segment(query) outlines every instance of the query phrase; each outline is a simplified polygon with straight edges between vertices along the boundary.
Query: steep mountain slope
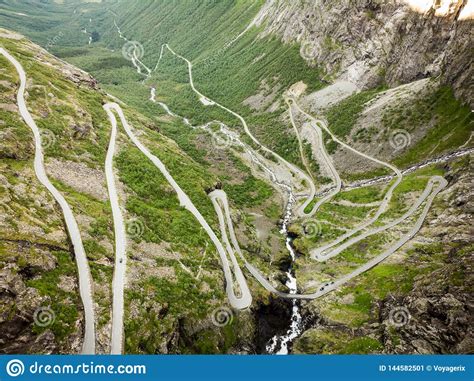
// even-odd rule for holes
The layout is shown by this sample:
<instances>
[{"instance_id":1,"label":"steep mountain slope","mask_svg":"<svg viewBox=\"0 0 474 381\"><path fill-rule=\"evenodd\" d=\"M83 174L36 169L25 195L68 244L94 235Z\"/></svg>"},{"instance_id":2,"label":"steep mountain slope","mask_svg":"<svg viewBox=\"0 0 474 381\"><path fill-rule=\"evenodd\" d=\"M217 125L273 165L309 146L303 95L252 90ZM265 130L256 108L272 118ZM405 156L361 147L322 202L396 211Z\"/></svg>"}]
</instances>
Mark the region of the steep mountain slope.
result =
<instances>
[{"instance_id":1,"label":"steep mountain slope","mask_svg":"<svg viewBox=\"0 0 474 381\"><path fill-rule=\"evenodd\" d=\"M280 0L268 0L258 15L256 25L261 25L265 28L261 35L278 35L286 42L299 41L302 46L302 54L308 61L322 66L330 78L339 77L359 84L360 88L372 88L384 82L391 87L426 77L442 76L444 82L453 86L457 95L473 107L473 70L472 66L473 54L469 47L474 37L472 14L470 20L460 16L464 7L468 8L468 0L433 2L432 8L417 12L409 3L415 3L403 0L391 1L359 1L355 3L326 1L305 1L295 2ZM440 16L435 3L452 3L446 15Z\"/></svg>"},{"instance_id":2,"label":"steep mountain slope","mask_svg":"<svg viewBox=\"0 0 474 381\"><path fill-rule=\"evenodd\" d=\"M178 200L161 174L143 159L136 148L120 133L119 148L115 163L120 181L120 198L126 211L129 259L125 300L125 350L131 352L217 352L227 350L247 339L237 333L239 324L252 324L246 313L234 319L232 326L221 329L212 324L213 310L225 304L221 271L212 245L195 223L193 217L179 205ZM32 136L19 117L15 101L18 79L12 66L2 58L2 219L1 229L3 297L2 308L2 352L74 352L80 350L82 316L73 254L60 212L49 195L36 180L32 167ZM47 173L70 204L78 222L92 274L96 317L98 352L108 352L110 343L110 316L114 251L113 225L105 184L104 165L110 130L106 113L101 106L108 98L89 75L55 58L42 49L15 33L1 30L1 45L21 62L27 72L27 104L42 133ZM142 139L161 159L198 206L206 218L215 228L216 220L205 191L226 180L221 180L159 133L155 123L124 106L129 122L141 132ZM243 163L233 170L233 183L238 184L238 177L259 184ZM243 223L241 231L242 237L248 236L248 245L254 245L251 231ZM162 117L160 123L171 129L180 127L178 122ZM43 325L35 317L44 309L52 319ZM269 197L267 189L263 196L254 195L261 203ZM195 134L202 139L209 133L203 132Z\"/></svg>"},{"instance_id":3,"label":"steep mountain slope","mask_svg":"<svg viewBox=\"0 0 474 381\"><path fill-rule=\"evenodd\" d=\"M79 298L76 270L71 245L66 234L62 214L49 193L38 181L33 170L34 147L31 132L19 115L16 100L19 78L11 64L2 56L2 180L2 279L4 284L2 294L2 348L2 352L78 352L82 343L82 304ZM93 163L100 158L100 152L94 148L93 142L99 138L92 129L92 115L83 111L86 104L91 112L100 108L100 97L92 89L95 85L90 76L54 59L43 50L22 39L19 35L2 30L2 46L18 56L34 77L30 77L28 89L31 110L41 127L43 134L44 149L61 161L49 161L48 166L66 180L74 177L61 171L62 164L69 164L79 173L94 175L94 171L86 166L70 161L71 157L87 152L89 162ZM83 225L96 221L85 216L93 211L106 217L108 208L98 200L89 199L84 195L85 200ZM98 261L91 268L98 283L106 278L107 266L98 262L105 259L105 251L95 254ZM106 303L109 295L107 290L103 290L101 299ZM81 196L71 192L68 198L71 202ZM76 142L75 149L65 149L71 142ZM68 190L66 181L60 186L63 191ZM95 245L94 241L86 239L85 244ZM58 117L58 112L63 112L64 118ZM95 290L99 296L101 289Z\"/></svg>"}]
</instances>

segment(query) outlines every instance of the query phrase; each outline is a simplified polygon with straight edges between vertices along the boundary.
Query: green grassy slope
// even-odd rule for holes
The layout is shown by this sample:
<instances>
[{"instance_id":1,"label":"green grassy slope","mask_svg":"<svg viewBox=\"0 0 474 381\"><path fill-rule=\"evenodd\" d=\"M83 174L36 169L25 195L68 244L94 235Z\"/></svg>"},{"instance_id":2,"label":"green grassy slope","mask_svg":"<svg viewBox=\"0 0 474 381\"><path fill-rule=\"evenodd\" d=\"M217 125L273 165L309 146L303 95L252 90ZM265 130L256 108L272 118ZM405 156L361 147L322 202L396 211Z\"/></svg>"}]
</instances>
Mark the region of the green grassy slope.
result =
<instances>
[{"instance_id":1,"label":"green grassy slope","mask_svg":"<svg viewBox=\"0 0 474 381\"><path fill-rule=\"evenodd\" d=\"M247 117L251 128L264 143L294 162L299 163L296 140L280 117L285 108L277 108L274 113L256 115L240 102L259 91L262 80L279 87L277 97L290 85L300 80L305 81L313 89L320 86L318 71L308 67L299 54L299 47L295 45L285 45L273 38L257 39L258 29L252 28L233 45L226 49L226 44L243 32L264 2L230 1L171 2L147 1L108 2L98 5L72 2L68 5L31 6L29 12L40 20L44 17L47 23L55 20L48 34L41 30L36 30L23 19L14 20L14 26L47 47L56 54L91 73L113 94L132 102L144 112L160 112L146 104L147 91L141 83L141 78L129 62L122 57L121 51L124 41L120 39L114 24L114 20L127 38L142 43L144 50L143 60L150 68L154 68L163 43L167 43L179 53L193 61L196 86L206 94ZM155 84L168 95L162 100L170 101L170 105L187 117L203 121L200 104L187 85L187 71L185 65L176 65L176 60L168 58L162 62L159 70L146 85ZM208 118L217 117L241 129L238 121L217 110L209 110ZM82 33L85 28L88 33L97 32L98 40L88 46L88 34ZM0 25L8 25L14 16L4 14L0 18ZM12 9L24 9L12 5Z\"/></svg>"},{"instance_id":2,"label":"green grassy slope","mask_svg":"<svg viewBox=\"0 0 474 381\"><path fill-rule=\"evenodd\" d=\"M138 152L121 131L115 163L121 183L127 222L138 220L143 230L129 240L129 279L125 304L134 306L126 314L126 351L130 353L151 353L163 351L179 352L187 350L178 343L172 348L162 344L174 335L180 321L194 327L197 321L209 321L216 304L226 304L220 265L213 246L192 215L180 206L175 194L159 171ZM70 73L62 73L62 64L25 40L0 39L1 45L17 58L25 68L29 79L27 102L48 144L44 147L46 164L57 162L70 165L83 165L82 173L86 182L102 189L103 193L99 195L89 193L50 175L56 186L65 196L78 220L92 273L100 338L98 344L99 351L107 351L111 302L111 284L113 272L113 225L104 179L88 178L89 170L103 175L105 158L110 134L110 125L102 104L110 100L105 93L93 89L88 82L74 84ZM0 134L4 137L0 157L2 176L0 205L3 217L0 226L0 248L2 264L12 266L16 275L27 276L24 283L39 292L40 300L56 312L56 320L52 328L58 347L55 351L69 352L73 335L77 335L75 321L80 318L81 304L77 294L75 268L61 215L54 203L35 178L32 168L33 153L31 132L21 121L14 104L18 80L13 69L2 57L1 84ZM178 121L156 122L123 105L129 123L144 133L141 138L151 151L162 160L214 229L218 232L216 215L205 191L219 182L241 188L238 194L245 193L248 186L257 180L250 175L247 167L241 168L242 180L219 178L222 173L209 171L209 165L198 163L200 150L196 147L188 154L160 132L160 123L166 129L181 128ZM213 335L202 348L197 344L195 351L221 352L240 339L235 334L229 342L227 331L210 326ZM255 196L261 202L269 198L273 191L265 183ZM166 307L158 317L149 314L149 300ZM19 312L14 301L3 304L13 322ZM189 348L203 339L198 331L188 342ZM31 258L46 254L48 261L36 264ZM140 334L144 328L157 334L153 338ZM62 278L68 280L72 287L63 289ZM157 266L142 266L143 261L155 262ZM69 180L81 174L67 173ZM38 335L46 329L35 329ZM200 268L203 276L196 278ZM183 270L183 264L192 274Z\"/></svg>"}]
</instances>

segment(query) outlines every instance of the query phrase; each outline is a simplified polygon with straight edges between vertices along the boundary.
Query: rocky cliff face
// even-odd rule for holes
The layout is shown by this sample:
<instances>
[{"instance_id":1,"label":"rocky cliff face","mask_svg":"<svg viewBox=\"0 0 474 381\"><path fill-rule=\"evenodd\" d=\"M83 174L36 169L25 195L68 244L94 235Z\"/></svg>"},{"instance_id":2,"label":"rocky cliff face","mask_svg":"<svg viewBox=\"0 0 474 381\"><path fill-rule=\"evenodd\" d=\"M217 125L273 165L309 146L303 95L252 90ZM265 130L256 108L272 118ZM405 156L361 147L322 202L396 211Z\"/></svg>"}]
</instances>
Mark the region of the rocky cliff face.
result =
<instances>
[{"instance_id":1,"label":"rocky cliff face","mask_svg":"<svg viewBox=\"0 0 474 381\"><path fill-rule=\"evenodd\" d=\"M432 237L437 241L442 243L443 250L438 255L444 265L425 276L415 278L413 290L405 296L390 296L379 302L377 307L380 325L375 324L373 328L380 334L386 353L472 353L474 346L473 332L469 328L473 324L472 299L469 292L473 277L472 263L473 259L472 247L473 243L472 226L473 191L471 175L473 166L472 159L466 158L462 168L452 164L447 177L450 184L447 190L442 194L444 208L439 208L437 217L431 220L424 229L426 237ZM389 325L390 311L402 311L402 321L394 327ZM417 263L419 259L416 255L412 262Z\"/></svg>"},{"instance_id":2,"label":"rocky cliff face","mask_svg":"<svg viewBox=\"0 0 474 381\"><path fill-rule=\"evenodd\" d=\"M371 88L383 83L393 86L414 81L421 78L442 75L445 82L452 85L460 99L473 106L472 51L468 46L473 37L473 20L467 18L467 0L452 1L447 5L442 2L442 9L434 6L423 9L416 9L404 0L368 0L346 1L310 0L291 1L283 0L268 0L256 18L255 24L263 27L262 35L276 34L282 38L284 42L301 42L301 55L307 60L324 68L329 78L339 77L358 84L362 88Z\"/></svg>"}]
</instances>

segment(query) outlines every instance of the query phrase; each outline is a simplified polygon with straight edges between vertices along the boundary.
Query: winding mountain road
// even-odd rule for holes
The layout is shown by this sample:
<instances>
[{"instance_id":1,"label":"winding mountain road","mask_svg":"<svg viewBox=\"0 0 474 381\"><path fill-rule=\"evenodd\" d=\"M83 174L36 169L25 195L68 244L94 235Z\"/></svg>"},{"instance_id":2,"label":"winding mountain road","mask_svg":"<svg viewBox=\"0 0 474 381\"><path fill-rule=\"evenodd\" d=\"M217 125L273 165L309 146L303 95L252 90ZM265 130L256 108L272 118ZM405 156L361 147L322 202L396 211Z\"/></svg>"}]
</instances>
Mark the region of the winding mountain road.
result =
<instances>
[{"instance_id":1,"label":"winding mountain road","mask_svg":"<svg viewBox=\"0 0 474 381\"><path fill-rule=\"evenodd\" d=\"M319 260L325 260L338 254L348 247L372 235L385 231L398 225L414 215L420 206L425 202L425 205L414 225L396 242L392 244L382 253L348 274L328 284L322 285L316 293L306 294L284 293L278 290L252 265L244 257L239 246L233 227L227 197L224 191L218 190L211 192L209 196L217 213L222 239L233 264L234 268L240 269L234 253L236 253L244 263L247 269L265 289L282 297L295 299L315 299L337 288L381 262L411 239L420 230L435 197L448 184L444 178L437 176L431 178L424 191L417 200L403 216L382 226L364 232L354 237L353 236L367 229L370 225L374 224L387 209L394 191L401 182L403 177L402 172L394 166L363 153L341 141L331 132L324 121L318 119L307 113L299 106L294 98L285 99L289 107L290 119L298 138L301 158L309 174L306 173L260 143L251 132L244 118L237 113L206 96L196 89L193 79L193 65L189 60L178 54L166 43L161 46L160 56L155 69L156 70L163 56L164 48L168 49L174 56L184 61L188 68L189 84L203 105L208 106L214 105L226 111L238 119L244 128L245 132L256 145L263 151L273 156L286 166L290 171L308 184L310 193L306 200L297 210L297 214L301 217L311 217L316 213L322 204L328 201L342 190L342 181L324 146L322 130L328 133L334 141L346 149L364 158L390 169L394 174L395 180L378 206L378 210L366 221L345 233L331 242L311 251L311 258ZM314 183L304 156L301 138L295 123L292 108L288 100L293 101L294 106L311 121L311 125L316 135L316 139L324 161L331 174L336 186L332 189L315 204L310 212L306 214L305 209L313 200L316 192ZM228 262L223 248L219 250L220 243L214 242L223 260L223 264ZM170 115L174 115L165 104L159 103ZM230 284L228 277L227 263L224 269L228 286ZM154 88L149 99L156 103ZM270 171L272 175L272 181L277 183L276 174ZM290 184L290 198L293 197ZM433 189L435 183L439 185Z\"/></svg>"},{"instance_id":2,"label":"winding mountain road","mask_svg":"<svg viewBox=\"0 0 474 381\"><path fill-rule=\"evenodd\" d=\"M276 153L260 143L260 142L251 132L245 120L241 115L226 107L212 99L206 96L196 89L193 79L193 74L192 70L193 66L189 60L182 56L176 53L170 48L168 44L165 44L165 47L174 55L182 60L187 64L188 68L188 73L189 83L193 91L197 94L200 99L203 98L210 101L214 105L226 111L238 119L241 123L244 128L245 133L249 136L254 143L262 150L278 159L282 163L294 174L302 180L304 180L308 184L312 184L311 178L303 171L295 165L290 163L285 159Z\"/></svg>"},{"instance_id":3,"label":"winding mountain road","mask_svg":"<svg viewBox=\"0 0 474 381\"><path fill-rule=\"evenodd\" d=\"M295 123L292 108L288 101L290 118L297 135L302 159L308 174L259 142L251 132L244 118L237 113L204 95L195 88L191 62L171 49L167 43L161 46L160 57L153 71L143 64L134 49L130 58L138 73L148 77L157 69L166 48L175 56L185 61L188 67L189 84L204 106L217 106L237 118L252 141L263 151L273 156L287 167L294 176L308 185L310 193L306 201L296 210L299 217L312 217L322 205L341 191L342 181L324 146L322 130L326 131L336 143L356 154L390 169L395 173L395 180L386 193L376 213L357 227L348 231L331 242L311 251L311 258L321 261L334 257L347 248L368 237L395 227L413 216L421 206L425 204L414 225L398 240L381 253L350 273L328 284L319 287L317 292L306 294L284 293L276 289L260 271L246 260L240 248L234 229L226 193L221 190L212 191L209 196L218 217L221 237L220 240L188 196L169 173L165 165L141 143L128 123L120 106L116 103L108 103L103 106L109 118L112 128L105 164L106 181L112 210L115 238L115 261L113 290L111 354L122 354L123 348L124 299L127 258L126 251L127 247L126 230L117 192L113 164L117 135L117 114L127 135L133 143L160 171L176 192L180 205L187 209L197 220L215 246L219 254L226 282L226 292L231 306L237 309L246 309L252 304L252 297L246 280L239 265L238 257L253 277L267 290L284 298L312 300L331 292L384 260L407 242L420 230L435 197L448 183L440 176L432 176L423 192L409 210L400 217L382 226L360 233L376 222L386 210L396 188L402 181L402 172L394 166L358 151L340 140L330 131L325 122L307 113L292 99L294 106L311 121L322 157L336 184L333 190L316 202L309 214L304 211L315 197L316 188L304 156L302 141ZM24 96L26 87L26 74L21 64L4 48L0 48L0 53L12 63L19 75L20 85L17 95L17 102L21 116L33 133L35 144L34 171L39 181L51 194L61 208L69 236L73 246L78 272L80 294L84 308L85 326L82 354L95 354L95 321L91 275L78 224L67 201L48 179L44 165L40 131L28 110ZM155 92L153 88L150 99L155 103ZM274 176L274 182L278 183L275 173L268 169ZM148 74L143 74L141 69L145 69ZM117 25L121 37L126 41Z\"/></svg>"},{"instance_id":4,"label":"winding mountain road","mask_svg":"<svg viewBox=\"0 0 474 381\"><path fill-rule=\"evenodd\" d=\"M83 245L81 236L77 222L68 203L62 195L50 181L45 171L41 137L40 131L28 110L24 96L26 87L26 74L21 64L10 54L5 49L0 47L0 54L10 61L15 68L20 78L20 86L17 95L17 102L21 116L25 122L33 132L35 144L34 171L41 184L45 186L60 206L63 214L69 236L72 243L78 270L80 296L82 300L84 311L85 327L82 351L83 354L95 354L95 322L91 276L87 258Z\"/></svg>"},{"instance_id":5,"label":"winding mountain road","mask_svg":"<svg viewBox=\"0 0 474 381\"><path fill-rule=\"evenodd\" d=\"M324 286L322 290L312 294L303 295L283 293L279 291L252 265L246 261L240 250L237 240L232 239L235 235L233 229L226 194L222 191L216 192L210 195L219 218L222 237L227 237L226 227L223 223L222 207L227 220L227 229L231 237L232 246L231 250L238 253L250 273L269 291L283 297L305 299L313 299L323 295L379 263L409 240L420 228L427 214L433 199L446 184L444 179L435 177L430 180L425 190L414 205L401 217L381 227L370 230L351 239L347 240L376 222L388 207L394 191L401 182L403 177L401 171L394 166L359 151L340 140L331 132L324 121L316 118L304 111L293 98L289 98L300 112L311 120L311 125L316 133L321 144L320 148L324 159L336 183L335 189L318 201L309 213L303 212L314 198L315 188L312 179L301 170L261 144L251 133L245 120L242 116L204 95L195 88L192 75L192 63L184 57L174 52L167 44L163 44L172 54L186 62L188 67L189 83L194 92L202 99L210 100L213 104L228 112L240 120L248 136L263 150L273 155L305 180L310 188L310 196L298 209L298 215L302 217L310 217L314 215L323 203L335 196L342 189L342 181L325 149L321 129L325 130L334 141L346 149L364 158L386 167L394 172L396 180L389 188L374 215L366 221L321 247L311 250L311 258L318 260L325 260L338 254L346 248L367 237L394 227L411 217L422 203L427 200L426 205L417 222L408 233L378 256L344 277L332 283L330 287ZM297 132L292 111L290 106L290 118L294 128ZM440 185L432 192L432 187L438 181ZM343 244L332 251L327 250L341 244ZM303 153L300 139L300 153Z\"/></svg>"},{"instance_id":6,"label":"winding mountain road","mask_svg":"<svg viewBox=\"0 0 474 381\"><path fill-rule=\"evenodd\" d=\"M301 205L297 211L297 214L301 217L312 217L320 208L323 204L327 202L340 192L342 185L342 181L334 165L325 148L322 132L319 126L314 122L312 126L314 132L316 135L314 139L325 164L331 175L335 184L334 188L323 197L315 203L310 212L305 211L308 206L313 200L316 194L316 188L313 180L311 183L311 193L305 202ZM303 150L302 140L295 122L291 104L289 100L285 99L289 109L290 121L295 131L299 145L300 155L307 169L308 173L310 173L309 165L307 165Z\"/></svg>"},{"instance_id":7,"label":"winding mountain road","mask_svg":"<svg viewBox=\"0 0 474 381\"><path fill-rule=\"evenodd\" d=\"M114 111L118 115L125 130L127 135L135 145L161 172L177 194L180 205L187 209L194 216L213 242L220 256L226 282L226 290L229 301L232 306L237 309L244 309L249 307L252 301L252 297L245 278L232 251L228 253L212 229L188 196L177 183L168 171L164 164L143 145L135 135L130 127L120 106L116 103L109 103L105 105L109 111ZM240 292L238 297L234 289L235 281ZM232 272L227 254L230 256L233 269Z\"/></svg>"},{"instance_id":8,"label":"winding mountain road","mask_svg":"<svg viewBox=\"0 0 474 381\"><path fill-rule=\"evenodd\" d=\"M340 287L356 277L372 268L387 258L411 239L412 239L421 228L431 207L433 201L437 194L446 187L447 182L442 176L434 176L430 181L429 185L424 193L428 193L424 199L426 203L420 215L414 225L399 240L392 244L383 252L348 274L345 275L327 285L319 286L317 292L305 294L284 293L275 288L267 278L254 266L247 261L242 254L237 240L235 234L231 218L230 211L226 194L221 190L214 191L210 195L219 218L221 231L222 235L227 235L225 231L226 227L224 221L226 221L231 240L235 250L243 260L247 269L254 277L266 290L284 298L292 299L313 300L318 298ZM438 183L437 187L433 189L434 183Z\"/></svg>"},{"instance_id":9,"label":"winding mountain road","mask_svg":"<svg viewBox=\"0 0 474 381\"><path fill-rule=\"evenodd\" d=\"M117 133L117 121L110 105L107 104L103 107L109 118L112 127L108 150L106 156L105 169L108 192L113 216L115 243L115 264L112 288L113 292L112 317L111 348L111 354L121 354L123 349L123 327L124 305L124 290L127 259L126 250L127 245L125 224L119 203L113 167L113 162Z\"/></svg>"},{"instance_id":10,"label":"winding mountain road","mask_svg":"<svg viewBox=\"0 0 474 381\"><path fill-rule=\"evenodd\" d=\"M313 259L317 259L320 254L323 253L373 224L385 211L391 199L394 189L401 183L403 176L400 170L392 165L370 156L357 150L338 139L329 129L324 121L317 119L303 110L297 103L295 99L291 98L295 106L300 112L311 120L316 131L319 126L327 132L333 140L344 147L360 156L390 169L396 174L396 181L390 187L386 193L376 213L368 220L345 233L323 247L312 250L310 254ZM303 171L263 145L258 141L251 132L245 120L242 116L208 97L197 90L194 84L192 71L193 65L189 60L175 52L170 48L168 44L163 45L175 56L186 62L188 69L188 73L189 83L193 91L197 94L200 99L204 98L211 101L217 106L239 119L246 133L258 147L277 158L281 162L285 164L291 171L299 176L310 186L310 194L303 206L298 209L298 214L303 217L307 215L304 210L314 198L315 190L314 184L310 176ZM331 194L318 201L310 214L313 215L326 199L335 196L332 192ZM342 187L342 183L339 177L335 175L338 190ZM337 173L334 167L330 169ZM330 158L326 156L329 161L330 163Z\"/></svg>"},{"instance_id":11,"label":"winding mountain road","mask_svg":"<svg viewBox=\"0 0 474 381\"><path fill-rule=\"evenodd\" d=\"M435 182L440 182L440 176L434 176L429 181L423 193L418 197L416 202L400 217L384 225L367 231L344 242L327 253L323 251L324 252L316 252L313 258L319 261L325 261L339 254L344 250L370 236L381 233L398 225L405 221L412 216L428 197L431 193Z\"/></svg>"},{"instance_id":12,"label":"winding mountain road","mask_svg":"<svg viewBox=\"0 0 474 381\"><path fill-rule=\"evenodd\" d=\"M313 259L317 259L320 255L325 253L329 249L341 243L376 222L378 219L386 210L392 197L394 191L402 181L403 176L401 171L396 167L388 163L375 158L363 153L348 145L336 137L327 126L326 122L317 119L303 110L293 98L294 104L299 111L317 125L326 131L334 141L342 146L346 149L362 157L388 168L394 172L396 176L396 180L390 187L386 193L378 209L371 218L340 236L331 242L315 249L311 250L310 254Z\"/></svg>"}]
</instances>

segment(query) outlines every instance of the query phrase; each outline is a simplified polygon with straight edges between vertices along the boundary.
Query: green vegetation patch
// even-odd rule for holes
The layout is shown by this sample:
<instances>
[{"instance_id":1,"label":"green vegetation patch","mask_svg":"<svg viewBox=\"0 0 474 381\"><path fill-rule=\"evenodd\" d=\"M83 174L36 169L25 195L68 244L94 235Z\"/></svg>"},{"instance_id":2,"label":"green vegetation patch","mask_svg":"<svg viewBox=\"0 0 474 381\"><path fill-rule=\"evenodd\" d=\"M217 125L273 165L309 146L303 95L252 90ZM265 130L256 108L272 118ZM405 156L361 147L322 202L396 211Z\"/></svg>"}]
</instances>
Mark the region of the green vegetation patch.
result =
<instances>
[{"instance_id":1,"label":"green vegetation patch","mask_svg":"<svg viewBox=\"0 0 474 381\"><path fill-rule=\"evenodd\" d=\"M410 105L405 105L401 108L396 107L385 112L383 119L384 124L387 128L387 135L392 131L399 129L414 133L421 126L428 126L428 130L425 136L394 161L394 164L403 167L447 151L455 149L465 144L470 138L474 130L474 117L469 106L463 105L454 97L453 90L446 85L433 90L429 89L427 94L417 99Z\"/></svg>"},{"instance_id":2,"label":"green vegetation patch","mask_svg":"<svg viewBox=\"0 0 474 381\"><path fill-rule=\"evenodd\" d=\"M363 110L366 103L374 98L379 93L385 89L382 88L377 88L377 89L362 91L352 95L333 106L326 111L326 116L330 131L342 140L350 134L358 118L358 116Z\"/></svg>"},{"instance_id":3,"label":"green vegetation patch","mask_svg":"<svg viewBox=\"0 0 474 381\"><path fill-rule=\"evenodd\" d=\"M365 337L354 337L342 331L332 331L321 329L312 329L302 334L304 335L296 340L294 350L295 353L317 354L361 354L380 353L384 346L377 340L367 336Z\"/></svg>"},{"instance_id":4,"label":"green vegetation patch","mask_svg":"<svg viewBox=\"0 0 474 381\"><path fill-rule=\"evenodd\" d=\"M76 323L79 317L78 309L81 304L81 302L75 288L70 292L60 287L61 277L72 277L71 282L77 282L76 273L76 265L70 253L62 251L52 251L51 253L56 257L57 263L54 269L43 272L27 282L27 286L36 288L40 294L50 298L50 305L43 307L49 307L54 313L55 319L52 325L46 327L34 326L33 330L38 333L51 329L55 336L55 340L59 343L66 339L76 331Z\"/></svg>"}]
</instances>

